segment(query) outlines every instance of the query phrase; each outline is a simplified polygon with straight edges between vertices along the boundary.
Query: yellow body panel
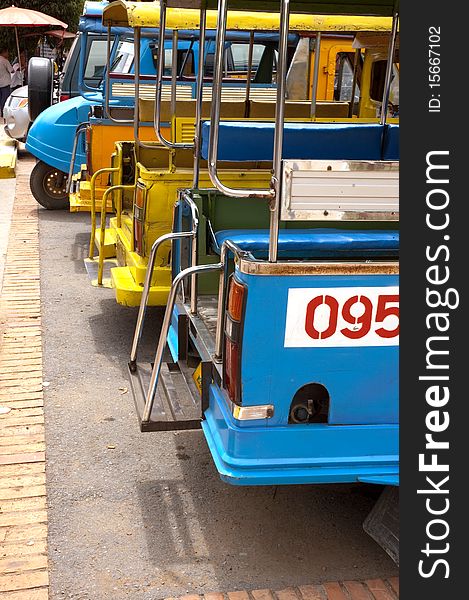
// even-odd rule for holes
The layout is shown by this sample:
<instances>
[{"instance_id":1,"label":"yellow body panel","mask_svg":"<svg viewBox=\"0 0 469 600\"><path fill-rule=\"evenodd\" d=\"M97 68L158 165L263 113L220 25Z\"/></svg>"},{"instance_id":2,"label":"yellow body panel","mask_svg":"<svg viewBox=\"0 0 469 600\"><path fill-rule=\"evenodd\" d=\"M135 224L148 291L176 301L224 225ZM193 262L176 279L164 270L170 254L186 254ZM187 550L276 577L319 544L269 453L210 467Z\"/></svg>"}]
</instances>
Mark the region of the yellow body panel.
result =
<instances>
[{"instance_id":1,"label":"yellow body panel","mask_svg":"<svg viewBox=\"0 0 469 600\"><path fill-rule=\"evenodd\" d=\"M91 164L94 172L110 166L110 158L115 149L115 143L121 140L134 140L133 126L113 123L93 123L91 127ZM77 191L70 195L70 212L90 211L91 206L90 178L87 173L86 179L80 181ZM104 192L108 188L109 174L103 173L97 177L95 192L97 210L101 210L101 199ZM139 130L140 140L145 141L157 141L153 126L140 126ZM162 131L165 136L169 137L171 129L163 126ZM108 201L107 211L112 210L112 203ZM86 173L86 164L82 168Z\"/></svg>"},{"instance_id":2,"label":"yellow body panel","mask_svg":"<svg viewBox=\"0 0 469 600\"><path fill-rule=\"evenodd\" d=\"M139 165L139 182L145 186L147 193L145 226L144 224L145 256L138 255L133 249L132 215L124 212L121 219L121 227L117 227L117 218L111 218L110 227L116 231L116 254L119 267L111 269L112 283L116 290L116 301L127 306L139 306L145 276L149 252L154 241L160 236L171 231L174 205L177 199L178 190L191 187L193 174L190 169L179 170L173 173L159 170L149 170ZM156 259L149 302L150 305L165 305L171 282L170 261L170 243L161 246ZM252 170L247 172L221 171L220 176L226 184L235 187L264 188L268 186L271 175L267 170ZM200 176L200 188L212 188L213 186L206 171L201 171Z\"/></svg>"},{"instance_id":3,"label":"yellow body panel","mask_svg":"<svg viewBox=\"0 0 469 600\"><path fill-rule=\"evenodd\" d=\"M326 32L331 31L390 31L392 22L390 17L336 16L305 14L291 14L289 27L290 31ZM118 0L109 4L103 11L103 24L112 24L113 26L158 28L160 23L159 3L151 2L134 2ZM236 11L228 11L227 30L256 31L279 31L280 15L276 13ZM198 29L200 25L200 11L196 9L189 9L167 8L166 27L171 30L175 29L186 30ZM207 10L206 29L217 29L217 10Z\"/></svg>"},{"instance_id":4,"label":"yellow body panel","mask_svg":"<svg viewBox=\"0 0 469 600\"><path fill-rule=\"evenodd\" d=\"M16 175L17 147L17 141L10 139L2 139L0 143L0 179L5 178L14 178Z\"/></svg>"},{"instance_id":5,"label":"yellow body panel","mask_svg":"<svg viewBox=\"0 0 469 600\"><path fill-rule=\"evenodd\" d=\"M71 192L69 196L70 208L70 212L88 212L91 208L91 188L89 180L84 180L79 182L77 191ZM100 186L96 186L96 210L101 211L101 199L106 187ZM107 203L107 212L112 212L112 202L110 198Z\"/></svg>"}]
</instances>

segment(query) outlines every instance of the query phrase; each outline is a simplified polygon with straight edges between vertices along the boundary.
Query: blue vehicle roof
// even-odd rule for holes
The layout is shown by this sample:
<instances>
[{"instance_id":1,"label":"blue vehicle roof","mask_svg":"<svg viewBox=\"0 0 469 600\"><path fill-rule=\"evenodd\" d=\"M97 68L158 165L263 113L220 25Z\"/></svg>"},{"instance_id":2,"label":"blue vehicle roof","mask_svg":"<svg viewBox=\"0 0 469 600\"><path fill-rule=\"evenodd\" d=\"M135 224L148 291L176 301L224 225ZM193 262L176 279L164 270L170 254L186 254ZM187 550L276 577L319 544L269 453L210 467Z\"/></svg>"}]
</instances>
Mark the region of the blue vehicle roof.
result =
<instances>
[{"instance_id":1,"label":"blue vehicle roof","mask_svg":"<svg viewBox=\"0 0 469 600\"><path fill-rule=\"evenodd\" d=\"M82 16L92 18L98 18L102 17L103 9L108 5L108 1L86 1L84 5L83 14Z\"/></svg>"}]
</instances>

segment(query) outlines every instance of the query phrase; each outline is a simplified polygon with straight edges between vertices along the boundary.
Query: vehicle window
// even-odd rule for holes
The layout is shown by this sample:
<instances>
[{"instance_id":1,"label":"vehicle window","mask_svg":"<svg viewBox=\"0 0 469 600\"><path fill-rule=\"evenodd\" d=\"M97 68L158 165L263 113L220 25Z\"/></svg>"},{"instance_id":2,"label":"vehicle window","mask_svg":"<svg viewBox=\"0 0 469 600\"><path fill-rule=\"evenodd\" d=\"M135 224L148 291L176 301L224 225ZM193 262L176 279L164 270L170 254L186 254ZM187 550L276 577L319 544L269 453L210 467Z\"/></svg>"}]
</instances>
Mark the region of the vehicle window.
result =
<instances>
[{"instance_id":1,"label":"vehicle window","mask_svg":"<svg viewBox=\"0 0 469 600\"><path fill-rule=\"evenodd\" d=\"M353 78L353 73L354 53L341 52L336 55L336 65L334 87L334 101L351 101ZM358 103L360 95L358 81L355 90L354 101Z\"/></svg>"},{"instance_id":2,"label":"vehicle window","mask_svg":"<svg viewBox=\"0 0 469 600\"><path fill-rule=\"evenodd\" d=\"M60 86L60 93L63 94L72 96L78 94L78 72L79 64L80 42L80 38L78 35L72 44L63 68L63 75Z\"/></svg>"},{"instance_id":3,"label":"vehicle window","mask_svg":"<svg viewBox=\"0 0 469 600\"><path fill-rule=\"evenodd\" d=\"M177 64L178 76L183 75L194 75L194 55L192 50L185 48L187 49L177 49ZM165 49L164 76L171 76L172 68L172 49Z\"/></svg>"},{"instance_id":4,"label":"vehicle window","mask_svg":"<svg viewBox=\"0 0 469 600\"><path fill-rule=\"evenodd\" d=\"M262 83L272 83L275 79L277 59L278 52L271 45L267 46L263 44L253 44L252 69L252 79L257 82ZM249 58L249 43L232 43L227 49L225 53L225 76L235 78L245 79L247 77Z\"/></svg>"},{"instance_id":5,"label":"vehicle window","mask_svg":"<svg viewBox=\"0 0 469 600\"><path fill-rule=\"evenodd\" d=\"M383 97L387 60L378 60L373 63L371 76L370 97L373 101L381 102ZM399 71L398 66L394 63L391 83L389 100L393 105L398 106L399 104Z\"/></svg>"},{"instance_id":6,"label":"vehicle window","mask_svg":"<svg viewBox=\"0 0 469 600\"><path fill-rule=\"evenodd\" d=\"M115 59L112 66L111 71L117 73L121 73L125 74L129 73L133 64L134 60L134 45L132 41L119 41Z\"/></svg>"},{"instance_id":7,"label":"vehicle window","mask_svg":"<svg viewBox=\"0 0 469 600\"><path fill-rule=\"evenodd\" d=\"M64 73L70 68L70 64L72 59L72 55L78 50L76 48L79 42L79 37L77 36L74 40L65 60L62 70L63 74Z\"/></svg>"},{"instance_id":8,"label":"vehicle window","mask_svg":"<svg viewBox=\"0 0 469 600\"><path fill-rule=\"evenodd\" d=\"M231 46L231 50L232 64L228 67L235 72L247 74L249 57L249 44L245 43L233 43ZM258 67L265 49L265 45L259 44L253 44L252 68L252 72L255 73Z\"/></svg>"},{"instance_id":9,"label":"vehicle window","mask_svg":"<svg viewBox=\"0 0 469 600\"><path fill-rule=\"evenodd\" d=\"M101 80L103 76L106 63L107 47L107 39L96 39L91 41L88 56L86 63L84 77L86 79L96 79Z\"/></svg>"}]
</instances>

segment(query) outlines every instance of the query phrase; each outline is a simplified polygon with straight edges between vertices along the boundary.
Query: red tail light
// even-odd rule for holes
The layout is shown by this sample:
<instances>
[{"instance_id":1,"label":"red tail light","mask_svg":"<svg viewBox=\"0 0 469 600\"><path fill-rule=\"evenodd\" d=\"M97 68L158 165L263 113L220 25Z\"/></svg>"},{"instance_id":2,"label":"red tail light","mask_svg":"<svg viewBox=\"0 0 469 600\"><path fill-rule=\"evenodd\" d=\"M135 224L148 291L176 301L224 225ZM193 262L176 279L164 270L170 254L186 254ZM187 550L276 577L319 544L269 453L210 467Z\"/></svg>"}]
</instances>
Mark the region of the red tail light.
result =
<instances>
[{"instance_id":1,"label":"red tail light","mask_svg":"<svg viewBox=\"0 0 469 600\"><path fill-rule=\"evenodd\" d=\"M60 94L59 100L60 102L65 101L71 98L72 97L68 94Z\"/></svg>"},{"instance_id":2,"label":"red tail light","mask_svg":"<svg viewBox=\"0 0 469 600\"><path fill-rule=\"evenodd\" d=\"M227 309L225 321L225 338L223 372L223 383L226 390L231 401L239 405L241 404L241 338L246 292L246 287L235 280L233 276L231 278L227 303Z\"/></svg>"},{"instance_id":3,"label":"red tail light","mask_svg":"<svg viewBox=\"0 0 469 600\"><path fill-rule=\"evenodd\" d=\"M138 253L139 255L144 256L144 222L145 216L146 194L146 189L142 184L138 183L136 189L134 197L133 214L133 227L134 247L134 251Z\"/></svg>"},{"instance_id":4,"label":"red tail light","mask_svg":"<svg viewBox=\"0 0 469 600\"><path fill-rule=\"evenodd\" d=\"M92 165L92 138L91 127L87 127L85 134L85 142L86 160L87 170L90 177L93 174Z\"/></svg>"}]
</instances>

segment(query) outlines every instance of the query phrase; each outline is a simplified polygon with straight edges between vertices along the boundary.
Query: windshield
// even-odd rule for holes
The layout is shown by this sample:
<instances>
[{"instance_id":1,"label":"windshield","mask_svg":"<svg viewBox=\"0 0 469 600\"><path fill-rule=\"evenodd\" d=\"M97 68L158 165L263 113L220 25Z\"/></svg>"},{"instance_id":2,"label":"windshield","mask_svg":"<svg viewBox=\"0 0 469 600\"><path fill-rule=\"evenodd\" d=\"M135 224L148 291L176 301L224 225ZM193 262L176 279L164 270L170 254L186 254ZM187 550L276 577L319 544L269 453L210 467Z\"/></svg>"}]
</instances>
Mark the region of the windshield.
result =
<instances>
[{"instance_id":1,"label":"windshield","mask_svg":"<svg viewBox=\"0 0 469 600\"><path fill-rule=\"evenodd\" d=\"M91 39L88 56L86 62L84 76L85 79L93 79L100 82L103 76L106 63L107 49L107 42L106 38L94 38L96 39Z\"/></svg>"},{"instance_id":2,"label":"windshield","mask_svg":"<svg viewBox=\"0 0 469 600\"><path fill-rule=\"evenodd\" d=\"M119 41L115 59L111 67L111 71L115 73L127 74L130 73L132 67L134 62L134 46L133 41L123 40Z\"/></svg>"}]
</instances>

